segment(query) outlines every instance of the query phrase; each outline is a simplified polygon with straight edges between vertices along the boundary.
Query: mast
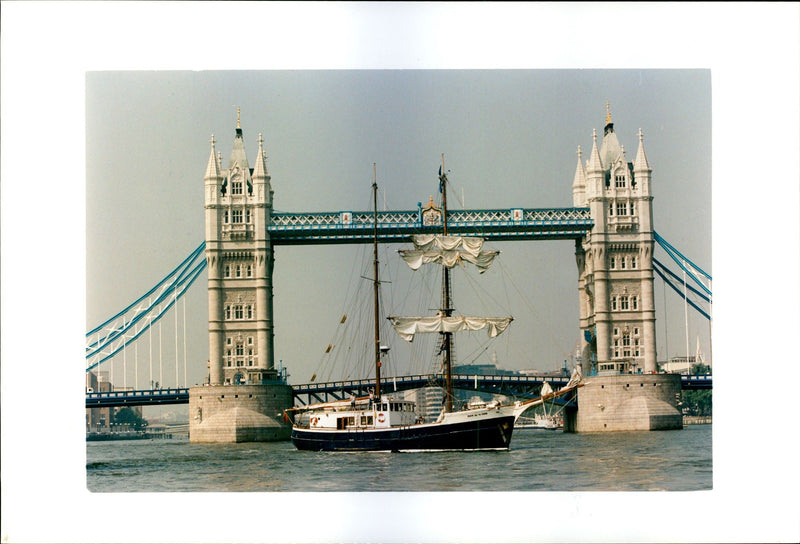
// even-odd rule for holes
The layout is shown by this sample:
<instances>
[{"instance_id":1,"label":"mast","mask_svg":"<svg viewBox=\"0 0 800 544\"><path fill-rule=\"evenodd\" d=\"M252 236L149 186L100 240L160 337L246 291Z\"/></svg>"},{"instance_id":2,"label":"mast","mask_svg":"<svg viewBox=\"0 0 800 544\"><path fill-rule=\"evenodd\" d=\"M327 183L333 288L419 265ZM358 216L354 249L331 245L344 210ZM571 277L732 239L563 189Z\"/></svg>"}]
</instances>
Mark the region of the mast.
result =
<instances>
[{"instance_id":1,"label":"mast","mask_svg":"<svg viewBox=\"0 0 800 544\"><path fill-rule=\"evenodd\" d=\"M374 177L372 186L373 192L373 208L374 212L373 219L373 232L374 236L373 245L374 282L373 286L374 296L374 323L375 345L375 362L376 384L375 398L380 402L381 394L381 387L380 370L381 366L380 357L379 309L379 283L378 238L377 215L377 189L376 164L373 162L373 169Z\"/></svg>"},{"instance_id":2,"label":"mast","mask_svg":"<svg viewBox=\"0 0 800 544\"><path fill-rule=\"evenodd\" d=\"M445 401L444 412L452 412L453 406L452 371L451 346L452 348L452 333L445 331L442 349L445 374ZM448 236L447 221L447 212L446 185L447 179L444 164L444 156L442 152L441 159L440 180L440 189L442 193L442 209L443 235ZM443 280L442 311L446 317L450 317L452 314L450 291L450 271L448 267L444 265L443 270Z\"/></svg>"},{"instance_id":3,"label":"mast","mask_svg":"<svg viewBox=\"0 0 800 544\"><path fill-rule=\"evenodd\" d=\"M442 347L436 355L442 354L445 395L443 413L452 412L454 401L452 376L453 356L453 333L463 331L474 331L486 329L490 338L494 338L507 328L514 317L480 317L454 316L450 268L465 263L473 264L482 273L489 268L499 251L483 249L484 238L472 237L450 236L448 232L447 207L447 176L444 170L444 154L439 172L440 192L442 196L442 211L434 205L432 195L430 205L422 211L422 221L425 226L435 225L442 220L443 234L416 234L411 236L414 248L397 251L412 270L418 270L423 264L438 264L443 266L441 304L436 316L389 317L395 330L404 341L411 342L417 333L439 333Z\"/></svg>"}]
</instances>

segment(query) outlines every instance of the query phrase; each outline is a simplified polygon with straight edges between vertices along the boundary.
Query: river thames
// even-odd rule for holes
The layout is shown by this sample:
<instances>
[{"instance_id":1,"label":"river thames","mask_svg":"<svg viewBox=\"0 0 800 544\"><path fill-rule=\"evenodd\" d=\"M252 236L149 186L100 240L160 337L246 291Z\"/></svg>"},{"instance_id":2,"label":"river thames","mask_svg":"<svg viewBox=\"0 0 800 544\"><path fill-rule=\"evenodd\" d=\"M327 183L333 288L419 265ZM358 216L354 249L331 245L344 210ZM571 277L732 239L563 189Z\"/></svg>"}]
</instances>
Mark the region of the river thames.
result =
<instances>
[{"instance_id":1,"label":"river thames","mask_svg":"<svg viewBox=\"0 0 800 544\"><path fill-rule=\"evenodd\" d=\"M296 450L290 442L225 444L191 444L184 438L99 442L87 442L87 489L92 492L322 492L558 491L695 491L712 489L712 425L688 425L683 430L654 432L628 432L580 434L524 429L516 429L509 451L396 453L384 452L340 453L304 452Z\"/></svg>"},{"instance_id":2,"label":"river thames","mask_svg":"<svg viewBox=\"0 0 800 544\"><path fill-rule=\"evenodd\" d=\"M192 444L185 438L107 442L77 442L74 450L63 442L48 442L47 454L33 442L22 443L30 459L4 460L3 487L13 479L26 483L4 501L3 516L11 515L38 542L396 542L722 542L797 541L766 537L796 533L796 510L794 476L780 456L790 457L793 451L782 447L780 435L755 427L722 433L730 419L721 416L713 425L690 425L676 431L581 434L517 429L508 452L354 453L298 452L290 443ZM778 488L783 495L764 491Z\"/></svg>"}]
</instances>

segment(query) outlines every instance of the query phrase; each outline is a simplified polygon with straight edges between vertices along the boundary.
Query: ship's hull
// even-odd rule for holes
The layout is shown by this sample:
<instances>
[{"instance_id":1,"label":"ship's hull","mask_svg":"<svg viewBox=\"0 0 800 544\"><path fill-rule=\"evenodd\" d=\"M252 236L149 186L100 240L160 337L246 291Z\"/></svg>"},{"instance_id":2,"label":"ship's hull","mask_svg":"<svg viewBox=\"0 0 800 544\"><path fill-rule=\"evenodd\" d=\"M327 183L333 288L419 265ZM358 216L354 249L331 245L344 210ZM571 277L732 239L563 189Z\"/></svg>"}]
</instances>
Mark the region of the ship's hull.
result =
<instances>
[{"instance_id":1,"label":"ship's hull","mask_svg":"<svg viewBox=\"0 0 800 544\"><path fill-rule=\"evenodd\" d=\"M458 418L454 421L448 421L446 417L442 422L376 429L311 429L294 427L291 436L294 445L300 450L323 451L426 451L449 450L499 450L508 449L511 441L514 425L514 415L484 413L472 418Z\"/></svg>"}]
</instances>

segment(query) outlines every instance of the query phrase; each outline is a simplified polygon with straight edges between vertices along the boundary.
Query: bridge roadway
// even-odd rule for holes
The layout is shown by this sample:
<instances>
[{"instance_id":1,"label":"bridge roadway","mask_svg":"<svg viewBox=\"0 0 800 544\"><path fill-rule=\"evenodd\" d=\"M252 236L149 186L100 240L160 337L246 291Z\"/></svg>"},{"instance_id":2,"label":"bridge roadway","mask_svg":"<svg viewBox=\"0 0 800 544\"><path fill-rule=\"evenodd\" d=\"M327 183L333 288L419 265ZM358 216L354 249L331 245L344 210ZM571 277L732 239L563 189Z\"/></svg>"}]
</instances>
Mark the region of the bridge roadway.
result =
<instances>
[{"instance_id":1,"label":"bridge roadway","mask_svg":"<svg viewBox=\"0 0 800 544\"><path fill-rule=\"evenodd\" d=\"M522 398L536 397L543 381L547 381L555 390L568 382L568 377L519 376L515 375L453 375L454 388L507 395ZM189 388L170 388L154 390L138 390L86 393L86 408L93 408L189 404ZM344 380L332 382L303 384L292 386L296 405L307 405L312 403L349 398L352 393L358 396L367 395L370 387L374 387L374 380ZM420 388L433 383L440 383L441 376L428 374L384 378L383 383L384 391L388 393ZM704 375L681 375L682 390L712 389L712 374Z\"/></svg>"}]
</instances>

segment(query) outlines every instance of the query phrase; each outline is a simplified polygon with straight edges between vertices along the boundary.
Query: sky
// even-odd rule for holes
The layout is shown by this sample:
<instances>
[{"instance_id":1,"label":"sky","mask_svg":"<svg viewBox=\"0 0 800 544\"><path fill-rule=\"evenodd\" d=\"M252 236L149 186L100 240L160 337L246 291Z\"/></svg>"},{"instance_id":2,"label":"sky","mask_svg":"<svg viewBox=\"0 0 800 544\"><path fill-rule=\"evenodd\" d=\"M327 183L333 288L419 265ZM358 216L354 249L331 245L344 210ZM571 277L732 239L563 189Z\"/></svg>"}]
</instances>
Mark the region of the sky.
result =
<instances>
[{"instance_id":1,"label":"sky","mask_svg":"<svg viewBox=\"0 0 800 544\"><path fill-rule=\"evenodd\" d=\"M259 131L264 135L277 208L280 212L367 209L373 161L389 208L410 209L433 192L441 152L458 193L463 188L467 207L570 207L577 146L590 150L592 129L602 130L608 100L619 139L633 158L640 127L652 168L656 231L714 276L715 448L713 492L632 498L574 494L547 500L548 515L576 541L587 520L601 533L632 540L652 529L652 514L702 504L705 522L694 526L690 539L783 540L796 540L797 514L786 501L752 502L752 496L780 497L797 489L797 471L781 432L769 433L769 463L752 464L766 454L763 440L730 440L744 427L759 432L793 409L780 397L768 414L741 408L737 396L752 389L752 371L784 377L798 323L798 17L796 4L525 4L382 4L54 3L4 2L2 24L2 391L2 453L4 469L3 533L21 540L59 541L86 528L83 513L92 511L98 533L77 540L113 540L112 508L173 509L164 498L96 497L84 491L83 334L147 290L203 240L202 181L212 132L225 159L232 143L236 107L240 107L248 157L254 156ZM353 270L330 248L281 248L276 265L276 358L284 360L298 383L312 369L329 338L342 301L335 296ZM536 312L515 311L530 363L511 351L500 353L500 366L551 368L576 339L576 270L570 241L504 244L502 259ZM658 348L680 353L683 306L671 304L667 292L666 339ZM196 287L188 308L198 329L195 358L206 358L204 292ZM30 422L51 417L58 404L65 420L44 433L30 433ZM27 396L32 378L39 392L59 400L32 405ZM323 278L307 262L321 258L333 263ZM203 535L185 524L176 538L202 541ZM207 508L199 496L180 497L186 507ZM354 540L384 540L367 526ZM525 530L511 525L506 540L524 540ZM707 327L696 322L690 333L708 342ZM678 527L664 527L663 539L679 541ZM272 496L256 497L267 510L280 503ZM162 540L176 531L154 520ZM336 308L308 322L309 309ZM253 540L243 528L227 540ZM148 536L134 528L126 537L146 541ZM517 501L501 514L521 515ZM40 457L56 444L61 455ZM290 539L280 528L268 538ZM766 228L742 222L756 216ZM622 526L613 513L630 513ZM25 474L51 486L45 491ZM232 495L227 506L246 503ZM413 518L413 504L402 507Z\"/></svg>"}]
</instances>

